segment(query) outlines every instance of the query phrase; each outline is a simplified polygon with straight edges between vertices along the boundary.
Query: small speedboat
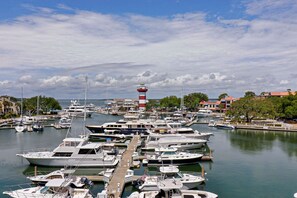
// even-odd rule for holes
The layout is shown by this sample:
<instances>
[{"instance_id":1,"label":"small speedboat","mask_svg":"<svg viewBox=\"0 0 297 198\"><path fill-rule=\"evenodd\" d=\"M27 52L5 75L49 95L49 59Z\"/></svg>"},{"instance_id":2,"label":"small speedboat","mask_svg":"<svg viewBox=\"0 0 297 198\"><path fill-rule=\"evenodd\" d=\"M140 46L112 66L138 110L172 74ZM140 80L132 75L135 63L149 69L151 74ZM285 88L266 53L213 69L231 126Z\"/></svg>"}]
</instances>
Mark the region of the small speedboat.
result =
<instances>
[{"instance_id":1,"label":"small speedboat","mask_svg":"<svg viewBox=\"0 0 297 198\"><path fill-rule=\"evenodd\" d=\"M103 181L105 182L109 182L110 178L111 178L114 171L114 169L112 168L110 169L106 169L105 171L101 171L99 174L99 175L103 175ZM125 183L128 183L133 181L134 171L129 169L128 170L125 176Z\"/></svg>"},{"instance_id":2,"label":"small speedboat","mask_svg":"<svg viewBox=\"0 0 297 198\"><path fill-rule=\"evenodd\" d=\"M90 185L89 186L93 185L91 181L84 177L78 177L73 175L73 174L75 171L76 170L71 170L59 169L61 170L57 170L44 175L31 176L27 177L30 180L34 183L38 184L39 185L44 185L48 182L53 179L62 179L71 178L72 180L72 184L77 187L80 188L86 185Z\"/></svg>"}]
</instances>

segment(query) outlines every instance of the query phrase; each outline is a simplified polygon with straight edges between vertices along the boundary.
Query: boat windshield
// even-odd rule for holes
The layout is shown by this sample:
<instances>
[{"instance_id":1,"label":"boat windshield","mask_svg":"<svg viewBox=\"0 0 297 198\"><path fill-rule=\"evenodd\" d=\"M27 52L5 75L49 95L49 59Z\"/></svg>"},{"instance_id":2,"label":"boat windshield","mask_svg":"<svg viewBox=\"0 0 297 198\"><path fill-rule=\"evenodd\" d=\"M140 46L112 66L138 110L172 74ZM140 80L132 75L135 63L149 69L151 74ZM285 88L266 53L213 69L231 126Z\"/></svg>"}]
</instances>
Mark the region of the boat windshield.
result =
<instances>
[{"instance_id":1,"label":"boat windshield","mask_svg":"<svg viewBox=\"0 0 297 198\"><path fill-rule=\"evenodd\" d=\"M40 193L44 194L44 193L48 191L49 187L48 186L44 186L40 191Z\"/></svg>"}]
</instances>

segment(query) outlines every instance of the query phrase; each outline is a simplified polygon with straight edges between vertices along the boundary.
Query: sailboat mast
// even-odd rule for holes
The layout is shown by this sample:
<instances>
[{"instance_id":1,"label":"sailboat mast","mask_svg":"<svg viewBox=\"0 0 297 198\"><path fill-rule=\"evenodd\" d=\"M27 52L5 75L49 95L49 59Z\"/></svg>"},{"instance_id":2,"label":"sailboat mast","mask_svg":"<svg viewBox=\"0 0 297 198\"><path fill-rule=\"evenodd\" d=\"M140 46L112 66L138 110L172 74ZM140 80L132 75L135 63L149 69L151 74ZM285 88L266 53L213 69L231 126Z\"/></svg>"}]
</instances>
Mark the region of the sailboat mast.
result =
<instances>
[{"instance_id":1,"label":"sailboat mast","mask_svg":"<svg viewBox=\"0 0 297 198\"><path fill-rule=\"evenodd\" d=\"M39 94L37 97L37 106L36 115L39 115Z\"/></svg>"},{"instance_id":2,"label":"sailboat mast","mask_svg":"<svg viewBox=\"0 0 297 198\"><path fill-rule=\"evenodd\" d=\"M85 130L86 126L85 128L86 124L86 111L87 111L86 107L87 93L88 79L87 75L85 78L86 83L85 90L84 106L84 130L83 128L84 132L84 136L86 136L86 128Z\"/></svg>"},{"instance_id":3,"label":"sailboat mast","mask_svg":"<svg viewBox=\"0 0 297 198\"><path fill-rule=\"evenodd\" d=\"M21 123L23 120L23 87L21 87Z\"/></svg>"},{"instance_id":4,"label":"sailboat mast","mask_svg":"<svg viewBox=\"0 0 297 198\"><path fill-rule=\"evenodd\" d=\"M181 96L181 101L180 106L180 110L183 111L184 107L184 98L183 89L182 87Z\"/></svg>"}]
</instances>

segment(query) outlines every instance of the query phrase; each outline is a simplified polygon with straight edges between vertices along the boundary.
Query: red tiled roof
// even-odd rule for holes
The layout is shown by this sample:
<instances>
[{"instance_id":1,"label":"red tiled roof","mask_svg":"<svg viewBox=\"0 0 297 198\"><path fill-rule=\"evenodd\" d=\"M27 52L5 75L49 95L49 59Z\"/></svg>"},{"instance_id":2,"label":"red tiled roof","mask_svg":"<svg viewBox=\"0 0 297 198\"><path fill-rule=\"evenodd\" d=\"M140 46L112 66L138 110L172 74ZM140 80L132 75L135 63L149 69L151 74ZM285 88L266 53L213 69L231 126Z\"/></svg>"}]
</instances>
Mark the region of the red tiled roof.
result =
<instances>
[{"instance_id":1,"label":"red tiled roof","mask_svg":"<svg viewBox=\"0 0 297 198\"><path fill-rule=\"evenodd\" d=\"M231 101L236 100L238 99L231 96L227 96L229 97L223 98L220 100L223 101L221 100L225 101Z\"/></svg>"},{"instance_id":2,"label":"red tiled roof","mask_svg":"<svg viewBox=\"0 0 297 198\"><path fill-rule=\"evenodd\" d=\"M287 92L269 92L270 94L268 95L273 96L288 96L289 94L288 90ZM295 92L289 92L293 95L295 95Z\"/></svg>"}]
</instances>

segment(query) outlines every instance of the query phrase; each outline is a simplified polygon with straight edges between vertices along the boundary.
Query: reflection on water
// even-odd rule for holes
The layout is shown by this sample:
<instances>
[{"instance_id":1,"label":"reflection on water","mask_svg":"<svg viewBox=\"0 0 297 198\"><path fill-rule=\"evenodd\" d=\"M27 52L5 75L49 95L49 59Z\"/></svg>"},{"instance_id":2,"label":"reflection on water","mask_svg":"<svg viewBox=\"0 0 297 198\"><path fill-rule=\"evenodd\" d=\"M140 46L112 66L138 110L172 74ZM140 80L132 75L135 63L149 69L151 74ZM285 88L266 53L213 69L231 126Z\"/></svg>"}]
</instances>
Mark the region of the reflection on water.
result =
<instances>
[{"instance_id":1,"label":"reflection on water","mask_svg":"<svg viewBox=\"0 0 297 198\"><path fill-rule=\"evenodd\" d=\"M240 149L241 151L246 152L259 152L265 150L272 150L276 143L277 144L278 144L283 151L289 155L287 156L297 156L297 146L296 148L297 140L297 133L287 132L271 132L263 131L243 130L237 130L233 131L228 131L226 134L229 139L232 146Z\"/></svg>"}]
</instances>

